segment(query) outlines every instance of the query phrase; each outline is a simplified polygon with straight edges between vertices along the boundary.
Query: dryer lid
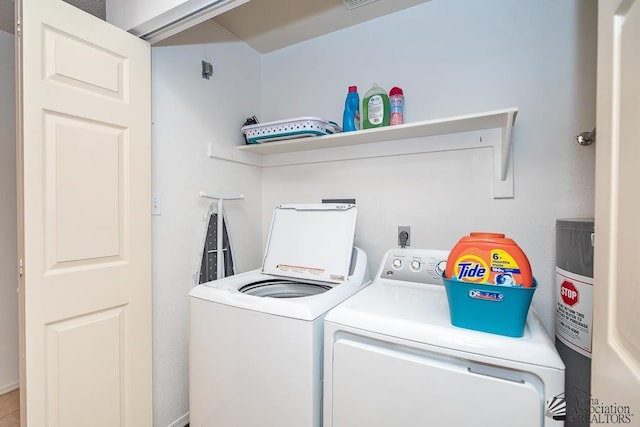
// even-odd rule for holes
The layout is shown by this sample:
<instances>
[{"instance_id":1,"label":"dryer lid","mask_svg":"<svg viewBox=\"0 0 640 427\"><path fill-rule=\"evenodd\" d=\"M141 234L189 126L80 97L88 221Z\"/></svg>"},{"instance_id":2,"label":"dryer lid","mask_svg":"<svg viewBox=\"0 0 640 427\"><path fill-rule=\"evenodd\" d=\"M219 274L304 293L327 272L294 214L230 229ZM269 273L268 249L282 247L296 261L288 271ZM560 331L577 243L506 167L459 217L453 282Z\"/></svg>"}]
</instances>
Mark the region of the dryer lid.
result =
<instances>
[{"instance_id":1,"label":"dryer lid","mask_svg":"<svg viewBox=\"0 0 640 427\"><path fill-rule=\"evenodd\" d=\"M263 273L294 278L339 283L347 281L354 239L357 211L356 206L352 204L292 204L277 206L274 211L262 268Z\"/></svg>"}]
</instances>

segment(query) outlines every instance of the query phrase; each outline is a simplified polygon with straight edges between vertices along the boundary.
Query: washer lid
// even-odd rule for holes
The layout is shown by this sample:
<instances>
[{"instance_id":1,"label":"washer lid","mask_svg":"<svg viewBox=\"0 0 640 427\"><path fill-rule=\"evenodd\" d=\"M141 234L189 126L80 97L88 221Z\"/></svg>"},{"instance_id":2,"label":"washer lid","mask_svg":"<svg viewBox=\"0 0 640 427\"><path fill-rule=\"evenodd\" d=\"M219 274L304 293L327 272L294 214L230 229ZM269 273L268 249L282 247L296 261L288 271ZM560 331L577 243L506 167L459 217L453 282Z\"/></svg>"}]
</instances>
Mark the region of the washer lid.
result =
<instances>
[{"instance_id":1,"label":"washer lid","mask_svg":"<svg viewBox=\"0 0 640 427\"><path fill-rule=\"evenodd\" d=\"M277 206L274 212L262 267L262 273L303 279L316 280L334 283L342 283L347 281L354 239L357 211L356 206L352 204L293 204Z\"/></svg>"}]
</instances>

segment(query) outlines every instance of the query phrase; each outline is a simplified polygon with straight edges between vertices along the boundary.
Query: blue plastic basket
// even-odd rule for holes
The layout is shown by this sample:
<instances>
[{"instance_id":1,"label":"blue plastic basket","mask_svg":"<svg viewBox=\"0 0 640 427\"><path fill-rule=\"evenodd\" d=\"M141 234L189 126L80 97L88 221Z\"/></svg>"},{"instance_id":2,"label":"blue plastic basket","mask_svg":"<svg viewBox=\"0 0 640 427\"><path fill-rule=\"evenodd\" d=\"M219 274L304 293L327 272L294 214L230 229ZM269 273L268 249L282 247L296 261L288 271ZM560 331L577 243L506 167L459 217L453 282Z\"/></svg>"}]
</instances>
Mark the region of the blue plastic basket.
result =
<instances>
[{"instance_id":1,"label":"blue plastic basket","mask_svg":"<svg viewBox=\"0 0 640 427\"><path fill-rule=\"evenodd\" d=\"M537 286L536 280L533 281L534 287L505 287L501 286L469 283L451 279L443 278L448 300L451 322L454 326L513 337L522 337L530 304Z\"/></svg>"}]
</instances>

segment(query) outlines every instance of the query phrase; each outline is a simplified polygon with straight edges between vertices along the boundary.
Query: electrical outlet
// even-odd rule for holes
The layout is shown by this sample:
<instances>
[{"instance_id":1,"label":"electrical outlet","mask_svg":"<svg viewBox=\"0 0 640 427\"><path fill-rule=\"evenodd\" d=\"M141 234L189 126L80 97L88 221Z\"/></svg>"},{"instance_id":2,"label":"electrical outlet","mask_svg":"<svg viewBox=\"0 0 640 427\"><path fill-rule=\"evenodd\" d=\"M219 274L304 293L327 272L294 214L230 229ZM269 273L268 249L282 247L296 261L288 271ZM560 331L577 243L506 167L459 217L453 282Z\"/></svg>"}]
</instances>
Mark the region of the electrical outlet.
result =
<instances>
[{"instance_id":1,"label":"electrical outlet","mask_svg":"<svg viewBox=\"0 0 640 427\"><path fill-rule=\"evenodd\" d=\"M410 246L410 226L398 226L398 245L401 247ZM405 235L406 232L406 237Z\"/></svg>"}]
</instances>

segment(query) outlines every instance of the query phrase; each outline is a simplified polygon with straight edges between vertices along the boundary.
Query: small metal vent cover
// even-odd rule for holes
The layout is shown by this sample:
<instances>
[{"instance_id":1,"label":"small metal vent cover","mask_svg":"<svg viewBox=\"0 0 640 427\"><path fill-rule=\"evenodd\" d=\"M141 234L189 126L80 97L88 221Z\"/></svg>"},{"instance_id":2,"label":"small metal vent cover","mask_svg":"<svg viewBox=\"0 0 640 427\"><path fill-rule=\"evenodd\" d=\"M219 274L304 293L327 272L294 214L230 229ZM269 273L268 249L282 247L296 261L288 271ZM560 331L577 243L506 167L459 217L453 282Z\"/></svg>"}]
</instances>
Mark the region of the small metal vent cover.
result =
<instances>
[{"instance_id":1,"label":"small metal vent cover","mask_svg":"<svg viewBox=\"0 0 640 427\"><path fill-rule=\"evenodd\" d=\"M343 0L343 1L348 9L354 9L363 6L376 1L378 0Z\"/></svg>"}]
</instances>

